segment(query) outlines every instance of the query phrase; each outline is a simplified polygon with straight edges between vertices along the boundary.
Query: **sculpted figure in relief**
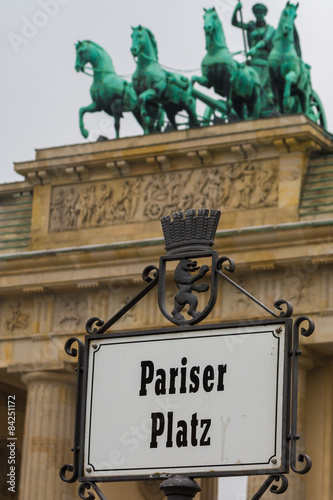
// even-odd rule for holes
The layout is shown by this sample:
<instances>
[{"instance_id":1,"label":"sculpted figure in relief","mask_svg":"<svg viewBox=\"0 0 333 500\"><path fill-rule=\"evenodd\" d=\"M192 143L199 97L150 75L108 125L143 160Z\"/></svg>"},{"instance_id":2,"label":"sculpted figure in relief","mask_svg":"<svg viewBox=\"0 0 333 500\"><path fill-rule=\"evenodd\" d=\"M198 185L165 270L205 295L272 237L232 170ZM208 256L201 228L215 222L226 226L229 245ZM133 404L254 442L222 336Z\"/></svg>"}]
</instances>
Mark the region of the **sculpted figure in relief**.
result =
<instances>
[{"instance_id":1,"label":"sculpted figure in relief","mask_svg":"<svg viewBox=\"0 0 333 500\"><path fill-rule=\"evenodd\" d=\"M113 190L105 184L100 185L100 192L96 207L96 222L99 226L106 222L108 214L109 209L110 201L112 198L113 194Z\"/></svg>"},{"instance_id":2,"label":"sculpted figure in relief","mask_svg":"<svg viewBox=\"0 0 333 500\"><path fill-rule=\"evenodd\" d=\"M58 193L53 203L52 203L50 208L51 212L51 220L53 228L54 231L58 231L62 229L63 227L64 206L65 192L62 188Z\"/></svg>"},{"instance_id":3,"label":"sculpted figure in relief","mask_svg":"<svg viewBox=\"0 0 333 500\"><path fill-rule=\"evenodd\" d=\"M63 223L67 228L74 229L77 227L78 218L80 211L77 207L80 195L74 188L70 188L69 191L64 200L64 219Z\"/></svg>"},{"instance_id":4,"label":"sculpted figure in relief","mask_svg":"<svg viewBox=\"0 0 333 500\"><path fill-rule=\"evenodd\" d=\"M9 331L12 332L15 330L22 330L28 327L30 320L30 315L26 314L22 312L22 306L20 301L16 301L12 303L9 306L11 310L11 317L6 321L6 325Z\"/></svg>"},{"instance_id":5,"label":"sculpted figure in relief","mask_svg":"<svg viewBox=\"0 0 333 500\"><path fill-rule=\"evenodd\" d=\"M145 190L144 203L145 201L144 215L150 219L157 219L170 211L176 211L180 209L180 201L181 203L180 194L184 188L181 174L177 173L178 174L165 174L153 176L146 186Z\"/></svg>"},{"instance_id":6,"label":"sculpted figure in relief","mask_svg":"<svg viewBox=\"0 0 333 500\"><path fill-rule=\"evenodd\" d=\"M77 328L80 324L81 318L79 311L79 305L78 300L74 297L62 298L64 297L58 297L62 304L62 307L60 312L60 316L59 325L67 329Z\"/></svg>"},{"instance_id":7,"label":"sculpted figure in relief","mask_svg":"<svg viewBox=\"0 0 333 500\"><path fill-rule=\"evenodd\" d=\"M96 185L91 185L86 187L82 195L81 202L81 224L86 226L90 226L93 222L93 218L96 212Z\"/></svg>"}]
</instances>

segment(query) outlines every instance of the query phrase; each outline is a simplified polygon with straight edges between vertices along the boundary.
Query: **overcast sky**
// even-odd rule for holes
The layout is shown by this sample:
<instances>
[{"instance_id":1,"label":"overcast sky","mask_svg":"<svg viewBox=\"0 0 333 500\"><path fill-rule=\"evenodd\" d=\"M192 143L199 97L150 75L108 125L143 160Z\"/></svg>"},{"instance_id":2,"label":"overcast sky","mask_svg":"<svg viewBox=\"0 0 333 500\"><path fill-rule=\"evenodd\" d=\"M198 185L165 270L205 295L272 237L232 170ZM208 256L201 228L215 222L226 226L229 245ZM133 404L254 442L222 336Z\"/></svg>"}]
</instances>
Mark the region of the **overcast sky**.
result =
<instances>
[{"instance_id":1,"label":"overcast sky","mask_svg":"<svg viewBox=\"0 0 333 500\"><path fill-rule=\"evenodd\" d=\"M160 63L176 70L194 71L185 75L200 74L200 65L205 53L205 42L203 28L203 7L216 7L222 21L228 45L231 53L243 49L242 31L231 26L231 16L237 0L24 0L7 0L0 3L2 82L0 96L1 122L1 174L0 183L23 180L13 169L13 162L35 159L35 149L87 141L81 135L78 124L78 109L91 103L89 88L92 82L91 78L74 70L75 58L75 41L89 39L102 46L111 56L117 73L130 78L135 69L135 63L130 52L131 40L131 27L140 24L151 29L155 35L158 45ZM333 131L332 53L333 45L333 0L301 0L296 23L299 31L304 60L312 66L312 82L324 105L328 119L329 129ZM113 119L102 112L84 116L86 127L90 132L89 140L95 140L98 135L114 138ZM282 10L286 4L286 0L265 0L269 10L267 21L276 27ZM121 125L121 136L142 134L132 117L127 114ZM243 0L243 14L245 22L253 19L251 8L255 1Z\"/></svg>"}]
</instances>

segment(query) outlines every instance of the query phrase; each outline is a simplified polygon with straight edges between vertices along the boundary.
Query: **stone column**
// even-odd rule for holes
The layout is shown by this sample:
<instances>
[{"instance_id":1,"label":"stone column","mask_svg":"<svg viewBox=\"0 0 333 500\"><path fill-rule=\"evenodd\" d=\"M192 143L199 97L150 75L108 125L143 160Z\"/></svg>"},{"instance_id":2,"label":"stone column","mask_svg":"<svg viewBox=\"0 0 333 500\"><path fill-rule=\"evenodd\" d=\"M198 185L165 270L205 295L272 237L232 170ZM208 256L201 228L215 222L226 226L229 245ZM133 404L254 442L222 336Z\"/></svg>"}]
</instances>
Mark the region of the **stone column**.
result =
<instances>
[{"instance_id":1,"label":"stone column","mask_svg":"<svg viewBox=\"0 0 333 500\"><path fill-rule=\"evenodd\" d=\"M203 478L201 481L201 500L217 500L218 490L218 478Z\"/></svg>"},{"instance_id":2,"label":"stone column","mask_svg":"<svg viewBox=\"0 0 333 500\"><path fill-rule=\"evenodd\" d=\"M22 378L27 387L27 399L21 472L19 500L67 500L77 499L77 483L71 484L64 483L59 476L59 469L63 464L68 463L72 464L72 454L70 450L73 445L76 393L76 375L71 373L51 371L37 371L24 374Z\"/></svg>"}]
</instances>

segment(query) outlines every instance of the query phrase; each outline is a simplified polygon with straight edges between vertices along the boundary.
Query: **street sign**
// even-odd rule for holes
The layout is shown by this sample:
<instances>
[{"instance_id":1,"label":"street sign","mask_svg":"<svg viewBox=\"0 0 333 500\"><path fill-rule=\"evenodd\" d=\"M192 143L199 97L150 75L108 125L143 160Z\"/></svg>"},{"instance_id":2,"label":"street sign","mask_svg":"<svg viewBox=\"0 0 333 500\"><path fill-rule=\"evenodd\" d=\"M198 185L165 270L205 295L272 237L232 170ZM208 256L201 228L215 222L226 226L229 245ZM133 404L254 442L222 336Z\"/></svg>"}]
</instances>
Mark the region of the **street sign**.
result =
<instances>
[{"instance_id":1,"label":"street sign","mask_svg":"<svg viewBox=\"0 0 333 500\"><path fill-rule=\"evenodd\" d=\"M80 481L106 481L163 477L173 474L185 474L190 476L268 474L288 472L288 453L284 453L287 436L290 393L289 352L291 321L288 317L284 319L136 332L86 336L86 384L82 412Z\"/></svg>"}]
</instances>

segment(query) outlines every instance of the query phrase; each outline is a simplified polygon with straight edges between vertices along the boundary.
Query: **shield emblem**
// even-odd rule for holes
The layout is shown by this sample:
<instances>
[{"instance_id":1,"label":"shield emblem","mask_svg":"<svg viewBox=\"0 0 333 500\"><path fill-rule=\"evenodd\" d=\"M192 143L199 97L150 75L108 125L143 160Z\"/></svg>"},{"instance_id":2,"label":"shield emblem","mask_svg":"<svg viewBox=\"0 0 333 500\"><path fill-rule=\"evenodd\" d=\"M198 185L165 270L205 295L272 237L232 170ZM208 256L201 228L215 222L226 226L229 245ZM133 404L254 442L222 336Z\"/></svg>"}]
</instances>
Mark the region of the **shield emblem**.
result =
<instances>
[{"instance_id":1,"label":"shield emblem","mask_svg":"<svg viewBox=\"0 0 333 500\"><path fill-rule=\"evenodd\" d=\"M212 248L220 214L219 210L211 210L210 215L208 209L199 209L197 215L195 210L185 211L185 218L183 212L174 213L172 221L170 216L163 217L161 221L166 245L167 255L160 257L158 299L159 307L163 315L171 322L177 325L192 325L201 321L208 315L215 305L217 294L217 277L216 264L218 260L218 253ZM168 284L168 290L172 293L167 293L166 288L167 277L171 272L174 286ZM201 298L204 306L200 305L202 310L198 310L199 302Z\"/></svg>"}]
</instances>

